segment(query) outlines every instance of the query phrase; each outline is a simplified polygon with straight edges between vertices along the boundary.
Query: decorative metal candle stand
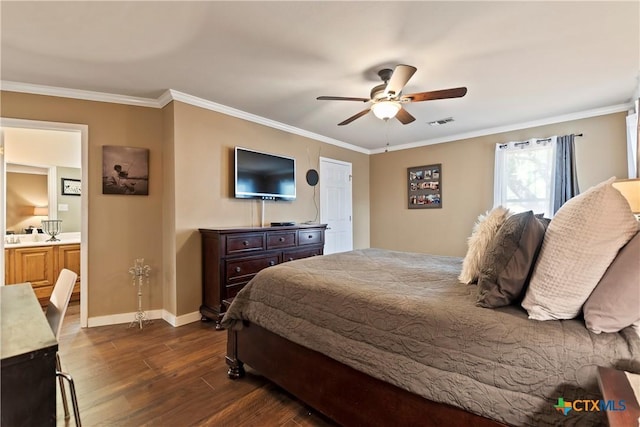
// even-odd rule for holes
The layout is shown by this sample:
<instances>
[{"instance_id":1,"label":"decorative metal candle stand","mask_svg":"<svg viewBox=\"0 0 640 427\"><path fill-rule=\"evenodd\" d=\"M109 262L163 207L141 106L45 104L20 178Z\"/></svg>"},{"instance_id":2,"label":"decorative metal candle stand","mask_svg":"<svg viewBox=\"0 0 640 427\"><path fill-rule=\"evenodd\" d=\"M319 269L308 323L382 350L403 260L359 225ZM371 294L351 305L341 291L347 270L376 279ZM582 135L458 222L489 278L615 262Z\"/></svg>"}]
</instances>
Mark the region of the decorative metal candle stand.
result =
<instances>
[{"instance_id":1,"label":"decorative metal candle stand","mask_svg":"<svg viewBox=\"0 0 640 427\"><path fill-rule=\"evenodd\" d=\"M60 241L55 236L61 233L61 224L62 220L42 220L41 225L44 232L50 236L50 239L46 240L49 242L56 241Z\"/></svg>"},{"instance_id":2,"label":"decorative metal candle stand","mask_svg":"<svg viewBox=\"0 0 640 427\"><path fill-rule=\"evenodd\" d=\"M134 266L127 271L132 275L134 287L137 283L138 289L137 295L138 297L138 310L135 315L135 319L130 323L129 328L137 326L142 329L144 325L152 324L152 321L148 319L146 314L142 308L142 286L145 282L149 284L149 276L151 269L148 265L144 265L144 258L140 258L135 260Z\"/></svg>"}]
</instances>

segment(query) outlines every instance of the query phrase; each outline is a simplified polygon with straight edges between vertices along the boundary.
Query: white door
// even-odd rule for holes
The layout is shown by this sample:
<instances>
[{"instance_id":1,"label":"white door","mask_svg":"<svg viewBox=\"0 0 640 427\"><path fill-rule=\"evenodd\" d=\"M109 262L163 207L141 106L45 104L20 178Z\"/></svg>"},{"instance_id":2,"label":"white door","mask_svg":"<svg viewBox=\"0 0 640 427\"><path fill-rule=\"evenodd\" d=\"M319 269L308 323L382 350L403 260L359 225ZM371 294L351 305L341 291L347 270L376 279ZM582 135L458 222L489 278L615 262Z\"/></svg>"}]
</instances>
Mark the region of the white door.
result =
<instances>
[{"instance_id":1,"label":"white door","mask_svg":"<svg viewBox=\"0 0 640 427\"><path fill-rule=\"evenodd\" d=\"M0 127L0 208L5 206L6 189L4 147L4 131L2 127ZM0 286L6 285L5 280L4 240L6 227L5 228L6 214L6 209L3 208L0 217L0 230L3 230L0 234L2 238L2 243L0 243L0 250L3 251L0 257L0 273Z\"/></svg>"},{"instance_id":2,"label":"white door","mask_svg":"<svg viewBox=\"0 0 640 427\"><path fill-rule=\"evenodd\" d=\"M320 157L320 222L328 225L325 236L324 254L349 251L353 249L352 204L352 167L351 163Z\"/></svg>"}]
</instances>

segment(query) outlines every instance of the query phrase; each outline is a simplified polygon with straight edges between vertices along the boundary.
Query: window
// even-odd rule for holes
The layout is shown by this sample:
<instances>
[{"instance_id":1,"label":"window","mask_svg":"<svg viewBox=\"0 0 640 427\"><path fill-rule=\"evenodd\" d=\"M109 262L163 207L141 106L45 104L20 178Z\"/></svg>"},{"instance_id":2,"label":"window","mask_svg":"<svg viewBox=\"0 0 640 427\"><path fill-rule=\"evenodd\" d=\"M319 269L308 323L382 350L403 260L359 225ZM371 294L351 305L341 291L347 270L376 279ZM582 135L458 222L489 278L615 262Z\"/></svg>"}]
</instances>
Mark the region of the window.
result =
<instances>
[{"instance_id":1,"label":"window","mask_svg":"<svg viewBox=\"0 0 640 427\"><path fill-rule=\"evenodd\" d=\"M531 210L536 214L542 214L550 219L553 215L553 187L556 137L544 139L533 139L521 142L512 142L496 145L494 181L494 207L501 205L515 212L521 212Z\"/></svg>"}]
</instances>

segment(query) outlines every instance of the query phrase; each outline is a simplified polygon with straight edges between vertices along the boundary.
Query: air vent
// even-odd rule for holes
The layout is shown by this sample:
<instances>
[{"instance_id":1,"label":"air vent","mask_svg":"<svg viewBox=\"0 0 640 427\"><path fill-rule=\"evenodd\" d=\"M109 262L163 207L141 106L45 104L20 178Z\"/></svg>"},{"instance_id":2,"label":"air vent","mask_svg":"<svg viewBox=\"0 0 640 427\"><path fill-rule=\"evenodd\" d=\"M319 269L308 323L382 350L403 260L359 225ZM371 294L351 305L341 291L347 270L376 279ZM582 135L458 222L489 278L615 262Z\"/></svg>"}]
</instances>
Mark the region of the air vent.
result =
<instances>
[{"instance_id":1,"label":"air vent","mask_svg":"<svg viewBox=\"0 0 640 427\"><path fill-rule=\"evenodd\" d=\"M432 126L436 126L443 125L450 122L452 122L455 120L451 117L446 118L430 122L427 123Z\"/></svg>"}]
</instances>

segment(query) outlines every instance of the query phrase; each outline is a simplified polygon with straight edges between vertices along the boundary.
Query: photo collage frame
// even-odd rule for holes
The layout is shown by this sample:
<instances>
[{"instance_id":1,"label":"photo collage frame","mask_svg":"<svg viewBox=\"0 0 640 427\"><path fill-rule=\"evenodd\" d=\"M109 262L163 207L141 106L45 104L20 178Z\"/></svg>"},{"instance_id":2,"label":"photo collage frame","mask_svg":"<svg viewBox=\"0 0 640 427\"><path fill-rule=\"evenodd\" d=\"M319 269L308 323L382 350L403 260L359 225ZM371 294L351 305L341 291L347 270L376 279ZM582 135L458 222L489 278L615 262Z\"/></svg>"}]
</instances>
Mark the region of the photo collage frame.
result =
<instances>
[{"instance_id":1,"label":"photo collage frame","mask_svg":"<svg viewBox=\"0 0 640 427\"><path fill-rule=\"evenodd\" d=\"M427 209L442 208L442 169L441 164L433 164L422 166L412 167L408 168L408 209Z\"/></svg>"}]
</instances>

